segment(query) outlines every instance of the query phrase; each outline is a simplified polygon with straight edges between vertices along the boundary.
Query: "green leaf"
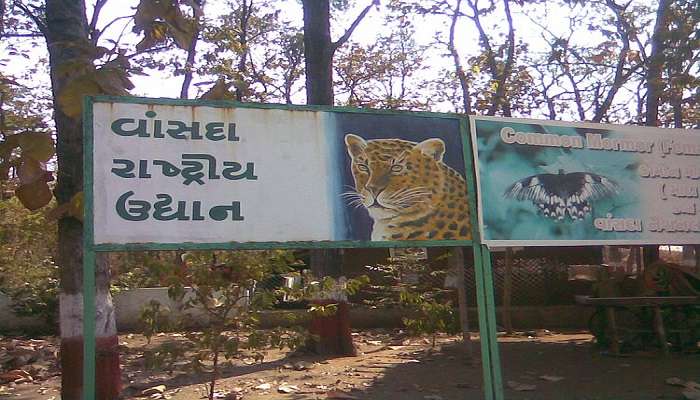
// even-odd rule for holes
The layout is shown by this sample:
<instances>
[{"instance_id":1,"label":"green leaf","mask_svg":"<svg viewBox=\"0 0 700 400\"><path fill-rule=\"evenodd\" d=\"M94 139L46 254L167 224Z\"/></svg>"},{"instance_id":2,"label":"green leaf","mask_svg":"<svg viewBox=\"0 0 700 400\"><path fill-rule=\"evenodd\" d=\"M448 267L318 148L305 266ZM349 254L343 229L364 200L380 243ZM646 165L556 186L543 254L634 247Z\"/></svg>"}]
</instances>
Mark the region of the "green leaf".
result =
<instances>
[{"instance_id":1,"label":"green leaf","mask_svg":"<svg viewBox=\"0 0 700 400\"><path fill-rule=\"evenodd\" d=\"M127 89L133 88L133 85L127 77L125 71L121 69L112 67L107 67L92 71L80 76L79 76L68 82L58 96L58 103L61 110L68 116L72 118L77 118L81 115L82 109L82 100L84 96L103 94L116 95L129 95Z\"/></svg>"},{"instance_id":2,"label":"green leaf","mask_svg":"<svg viewBox=\"0 0 700 400\"><path fill-rule=\"evenodd\" d=\"M95 80L105 94L116 95L128 95L127 90L133 89L134 87L133 83L128 79L127 74L123 69L109 67L105 68L102 68L95 71Z\"/></svg>"},{"instance_id":3,"label":"green leaf","mask_svg":"<svg viewBox=\"0 0 700 400\"><path fill-rule=\"evenodd\" d=\"M43 207L51 201L52 197L51 191L46 182L41 180L36 181L25 185L21 185L15 190L15 194L22 204L29 210L34 211Z\"/></svg>"},{"instance_id":4,"label":"green leaf","mask_svg":"<svg viewBox=\"0 0 700 400\"><path fill-rule=\"evenodd\" d=\"M76 119L80 117L82 110L82 101L84 96L96 95L101 94L101 86L95 81L93 73L81 76L70 81L61 91L58 95L57 102L62 112L67 116L71 118Z\"/></svg>"},{"instance_id":5,"label":"green leaf","mask_svg":"<svg viewBox=\"0 0 700 400\"><path fill-rule=\"evenodd\" d=\"M164 41L166 32L175 42L178 47L185 50L189 48L196 34L196 29L195 22L191 19L184 15L178 6L175 2L159 0L141 0L137 8L134 18L134 32L144 32L144 37L137 46L138 51L142 51L156 44Z\"/></svg>"},{"instance_id":6,"label":"green leaf","mask_svg":"<svg viewBox=\"0 0 700 400\"><path fill-rule=\"evenodd\" d=\"M232 83L226 83L224 79L220 78L211 88L200 97L200 99L207 100L231 100L235 99L235 95L228 89L231 87Z\"/></svg>"},{"instance_id":7,"label":"green leaf","mask_svg":"<svg viewBox=\"0 0 700 400\"><path fill-rule=\"evenodd\" d=\"M40 162L48 162L55 153L55 149L54 142L50 134L35 132L30 133L25 133L16 135L18 138L19 146L22 150L22 156L28 156Z\"/></svg>"},{"instance_id":8,"label":"green leaf","mask_svg":"<svg viewBox=\"0 0 700 400\"><path fill-rule=\"evenodd\" d=\"M25 185L39 181L46 182L45 177L46 172L44 168L40 162L28 156L24 156L20 158L21 162L17 169L17 175L21 184Z\"/></svg>"}]
</instances>

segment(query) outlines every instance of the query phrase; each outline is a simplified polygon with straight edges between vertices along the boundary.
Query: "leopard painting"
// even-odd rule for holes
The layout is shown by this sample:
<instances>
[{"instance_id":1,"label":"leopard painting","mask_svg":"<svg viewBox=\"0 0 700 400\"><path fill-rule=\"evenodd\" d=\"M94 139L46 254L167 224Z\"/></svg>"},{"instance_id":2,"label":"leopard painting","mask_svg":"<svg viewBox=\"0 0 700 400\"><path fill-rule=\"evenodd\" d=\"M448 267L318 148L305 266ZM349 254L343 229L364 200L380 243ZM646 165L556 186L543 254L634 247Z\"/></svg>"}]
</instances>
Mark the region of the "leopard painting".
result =
<instances>
[{"instance_id":1,"label":"leopard painting","mask_svg":"<svg viewBox=\"0 0 700 400\"><path fill-rule=\"evenodd\" d=\"M469 207L465 180L459 173L444 163L445 143L440 138L430 138L419 143L398 139L382 139L366 140L354 134L346 134L345 139L346 148L351 160L351 171L354 181L354 190L343 194L353 206L366 208L373 222L371 241L471 239Z\"/></svg>"}]
</instances>

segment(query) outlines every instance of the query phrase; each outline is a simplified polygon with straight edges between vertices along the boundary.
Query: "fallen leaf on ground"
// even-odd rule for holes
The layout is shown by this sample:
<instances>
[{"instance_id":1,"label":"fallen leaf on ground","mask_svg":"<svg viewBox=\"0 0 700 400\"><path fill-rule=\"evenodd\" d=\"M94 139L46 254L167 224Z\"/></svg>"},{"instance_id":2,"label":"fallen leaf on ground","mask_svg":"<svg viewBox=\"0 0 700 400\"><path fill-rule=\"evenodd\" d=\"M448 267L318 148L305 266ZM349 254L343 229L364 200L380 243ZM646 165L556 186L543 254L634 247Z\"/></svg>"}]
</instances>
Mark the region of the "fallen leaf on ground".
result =
<instances>
[{"instance_id":1,"label":"fallen leaf on ground","mask_svg":"<svg viewBox=\"0 0 700 400\"><path fill-rule=\"evenodd\" d=\"M508 387L516 391L533 391L536 389L536 385L530 384L525 384L514 381L508 381L507 384Z\"/></svg>"},{"instance_id":2,"label":"fallen leaf on ground","mask_svg":"<svg viewBox=\"0 0 700 400\"><path fill-rule=\"evenodd\" d=\"M267 390L271 389L272 385L269 383L263 383L255 387L255 389L262 390Z\"/></svg>"},{"instance_id":3,"label":"fallen leaf on ground","mask_svg":"<svg viewBox=\"0 0 700 400\"><path fill-rule=\"evenodd\" d=\"M666 384L674 386L685 386L685 381L679 378L675 377L670 377L672 378L667 378L665 381Z\"/></svg>"},{"instance_id":4,"label":"fallen leaf on ground","mask_svg":"<svg viewBox=\"0 0 700 400\"><path fill-rule=\"evenodd\" d=\"M311 369L315 366L311 363L306 362L302 361L299 361L293 365L293 369L299 371Z\"/></svg>"},{"instance_id":5,"label":"fallen leaf on ground","mask_svg":"<svg viewBox=\"0 0 700 400\"><path fill-rule=\"evenodd\" d=\"M299 387L295 385L288 385L284 384L286 385L281 385L277 388L278 392L283 393L293 393L299 391Z\"/></svg>"},{"instance_id":6,"label":"fallen leaf on ground","mask_svg":"<svg viewBox=\"0 0 700 400\"><path fill-rule=\"evenodd\" d=\"M539 377L540 379L545 380L551 382L556 382L560 381L564 379L564 377L559 376L547 375L543 375Z\"/></svg>"},{"instance_id":7,"label":"fallen leaf on ground","mask_svg":"<svg viewBox=\"0 0 700 400\"><path fill-rule=\"evenodd\" d=\"M16 383L29 382L33 381L32 376L27 372L23 370L12 370L6 373L0 374L0 383L14 382ZM16 382L21 381L22 382Z\"/></svg>"},{"instance_id":8,"label":"fallen leaf on ground","mask_svg":"<svg viewBox=\"0 0 700 400\"><path fill-rule=\"evenodd\" d=\"M161 394L166 390L166 386L164 385L159 385L144 390L140 393L144 396L150 396L156 394Z\"/></svg>"}]
</instances>

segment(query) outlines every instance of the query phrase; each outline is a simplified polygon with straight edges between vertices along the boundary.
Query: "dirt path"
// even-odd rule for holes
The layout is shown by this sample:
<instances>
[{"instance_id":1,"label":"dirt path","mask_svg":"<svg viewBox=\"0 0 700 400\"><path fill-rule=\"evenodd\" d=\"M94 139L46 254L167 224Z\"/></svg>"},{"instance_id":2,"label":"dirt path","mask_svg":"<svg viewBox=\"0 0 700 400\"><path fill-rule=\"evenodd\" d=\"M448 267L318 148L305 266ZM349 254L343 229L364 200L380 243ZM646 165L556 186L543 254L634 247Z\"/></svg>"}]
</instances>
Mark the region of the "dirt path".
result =
<instances>
[{"instance_id":1,"label":"dirt path","mask_svg":"<svg viewBox=\"0 0 700 400\"><path fill-rule=\"evenodd\" d=\"M389 331L360 332L354 337L363 356L323 360L310 356L292 357L280 352L271 352L263 363L245 360L225 369L217 386L217 398L236 399L327 399L335 395L351 399L390 399L423 400L482 399L482 377L478 352L474 361L468 361L453 337L439 337L437 348L431 349L428 339L404 339ZM532 399L609 400L683 399L681 388L667 384L666 380L672 377L700 382L700 355L678 355L664 358L652 353L620 358L605 356L593 348L590 335L583 333L541 333L535 336L500 337L500 345L506 398L516 400ZM189 373L184 365L175 365L173 374L144 372L141 354L144 342L140 336L122 336L125 370L125 398L148 398L141 395L144 389L165 385L165 390L150 397L179 400L202 399L205 393L206 376ZM58 376L27 383L5 385L0 391L0 399L4 390L10 398L58 400Z\"/></svg>"}]
</instances>

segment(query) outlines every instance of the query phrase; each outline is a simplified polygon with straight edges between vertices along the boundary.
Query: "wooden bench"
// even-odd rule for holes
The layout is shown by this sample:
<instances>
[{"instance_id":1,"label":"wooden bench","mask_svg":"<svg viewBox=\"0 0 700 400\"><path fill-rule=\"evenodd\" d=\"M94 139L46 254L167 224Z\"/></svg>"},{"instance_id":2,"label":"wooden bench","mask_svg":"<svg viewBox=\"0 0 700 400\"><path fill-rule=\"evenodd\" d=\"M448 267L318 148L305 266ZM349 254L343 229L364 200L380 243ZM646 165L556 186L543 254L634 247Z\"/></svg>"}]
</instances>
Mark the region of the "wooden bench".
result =
<instances>
[{"instance_id":1,"label":"wooden bench","mask_svg":"<svg viewBox=\"0 0 700 400\"><path fill-rule=\"evenodd\" d=\"M642 297L604 297L576 296L575 299L578 304L589 306L601 307L605 309L608 327L611 333L611 346L610 350L614 354L620 353L616 322L615 317L615 309L622 307L649 307L653 309L654 317L653 328L657 336L664 355L669 355L669 350L667 340L667 336L661 312L661 307L672 307L692 305L700 305L700 297L696 296Z\"/></svg>"}]
</instances>

